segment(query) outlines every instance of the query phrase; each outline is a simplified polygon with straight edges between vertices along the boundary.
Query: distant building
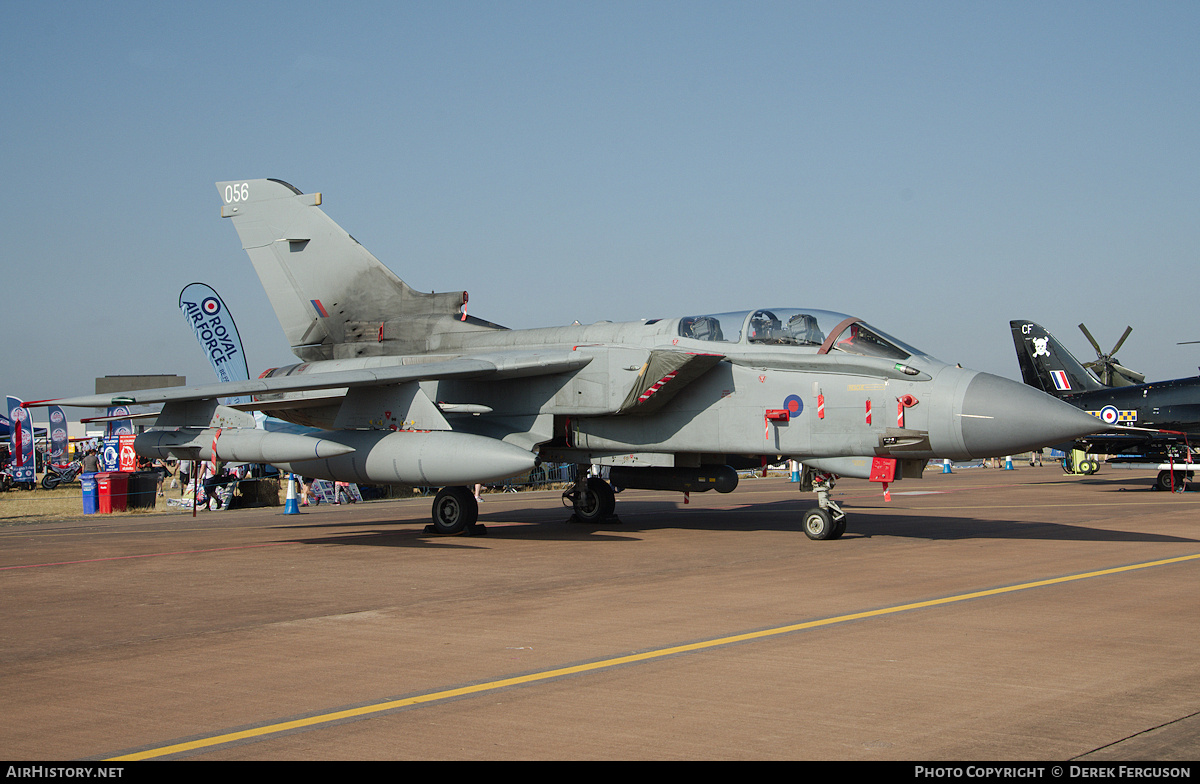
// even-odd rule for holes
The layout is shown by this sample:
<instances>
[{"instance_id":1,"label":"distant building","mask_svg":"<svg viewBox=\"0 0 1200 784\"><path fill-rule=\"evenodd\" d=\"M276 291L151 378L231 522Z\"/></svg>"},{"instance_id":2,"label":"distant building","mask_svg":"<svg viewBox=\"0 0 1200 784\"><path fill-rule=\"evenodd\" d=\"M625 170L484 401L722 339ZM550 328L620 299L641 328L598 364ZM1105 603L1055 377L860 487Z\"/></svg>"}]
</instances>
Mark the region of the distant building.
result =
<instances>
[{"instance_id":1,"label":"distant building","mask_svg":"<svg viewBox=\"0 0 1200 784\"><path fill-rule=\"evenodd\" d=\"M115 394L135 390L186 386L186 376L163 374L161 375L111 375L95 378L95 394ZM130 412L135 418L134 424L136 432L140 432L153 424L154 418L145 418L137 419L138 415L144 415L158 410L161 406L157 404L151 406L135 405L129 407ZM86 429L89 436L102 435L105 427L103 423L88 423ZM90 416L103 415L102 411Z\"/></svg>"}]
</instances>

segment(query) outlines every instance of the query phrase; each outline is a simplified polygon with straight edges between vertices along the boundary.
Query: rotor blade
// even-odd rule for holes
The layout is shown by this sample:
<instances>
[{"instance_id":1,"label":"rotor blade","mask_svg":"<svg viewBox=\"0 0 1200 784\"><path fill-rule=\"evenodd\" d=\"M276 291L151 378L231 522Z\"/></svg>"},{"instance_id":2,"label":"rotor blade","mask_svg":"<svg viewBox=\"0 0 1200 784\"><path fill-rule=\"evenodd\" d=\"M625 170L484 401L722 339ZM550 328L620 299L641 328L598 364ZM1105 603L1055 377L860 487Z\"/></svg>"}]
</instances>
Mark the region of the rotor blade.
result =
<instances>
[{"instance_id":1,"label":"rotor blade","mask_svg":"<svg viewBox=\"0 0 1200 784\"><path fill-rule=\"evenodd\" d=\"M1103 353L1099 345L1082 322L1078 326L1094 348L1098 356Z\"/></svg>"},{"instance_id":2,"label":"rotor blade","mask_svg":"<svg viewBox=\"0 0 1200 784\"><path fill-rule=\"evenodd\" d=\"M1115 355L1132 331L1132 327L1128 325L1125 331L1114 347L1109 353L1109 357Z\"/></svg>"},{"instance_id":3,"label":"rotor blade","mask_svg":"<svg viewBox=\"0 0 1200 784\"><path fill-rule=\"evenodd\" d=\"M1129 379L1134 381L1139 384L1145 382L1145 375L1127 368L1121 365L1114 363L1112 367L1119 373Z\"/></svg>"}]
</instances>

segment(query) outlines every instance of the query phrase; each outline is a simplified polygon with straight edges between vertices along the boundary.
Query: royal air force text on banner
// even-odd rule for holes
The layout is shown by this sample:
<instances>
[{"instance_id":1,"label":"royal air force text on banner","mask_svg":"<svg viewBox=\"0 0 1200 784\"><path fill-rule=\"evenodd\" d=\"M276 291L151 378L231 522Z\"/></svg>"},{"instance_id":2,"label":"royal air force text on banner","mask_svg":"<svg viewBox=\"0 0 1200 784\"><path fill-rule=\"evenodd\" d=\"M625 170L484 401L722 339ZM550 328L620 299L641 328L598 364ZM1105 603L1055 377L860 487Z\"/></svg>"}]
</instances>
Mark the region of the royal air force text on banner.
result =
<instances>
[{"instance_id":1,"label":"royal air force text on banner","mask_svg":"<svg viewBox=\"0 0 1200 784\"><path fill-rule=\"evenodd\" d=\"M249 380L248 367L237 328L225 305L214 289L203 283L191 283L182 290L179 299L179 307L193 329L213 368L221 382ZM245 396L229 400L233 404L250 402Z\"/></svg>"}]
</instances>

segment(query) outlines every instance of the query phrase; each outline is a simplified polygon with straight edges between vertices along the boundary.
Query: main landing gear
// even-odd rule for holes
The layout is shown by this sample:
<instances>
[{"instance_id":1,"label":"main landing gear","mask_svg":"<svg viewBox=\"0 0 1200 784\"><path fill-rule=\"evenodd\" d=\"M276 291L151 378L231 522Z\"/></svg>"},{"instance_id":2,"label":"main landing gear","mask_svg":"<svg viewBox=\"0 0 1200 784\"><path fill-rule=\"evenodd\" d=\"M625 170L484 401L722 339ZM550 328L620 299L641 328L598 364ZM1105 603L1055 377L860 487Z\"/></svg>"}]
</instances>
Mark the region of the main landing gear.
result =
<instances>
[{"instance_id":1,"label":"main landing gear","mask_svg":"<svg viewBox=\"0 0 1200 784\"><path fill-rule=\"evenodd\" d=\"M442 488L436 495L432 507L433 523L425 528L425 532L443 535L486 535L486 527L477 523L479 507L472 490L465 486L450 486Z\"/></svg>"},{"instance_id":2,"label":"main landing gear","mask_svg":"<svg viewBox=\"0 0 1200 784\"><path fill-rule=\"evenodd\" d=\"M804 533L812 540L831 540L840 538L846 531L846 514L830 496L838 475L818 471L806 467L801 477L800 490L816 492L818 506L805 512L802 522ZM471 489L465 486L450 486L440 490L435 497L432 509L433 523L425 528L426 533L443 535L485 535L487 528L477 523L479 507ZM576 480L562 495L564 502L571 505L573 512L569 521L590 524L621 521L615 515L615 494L609 483L597 477L589 476L581 469Z\"/></svg>"},{"instance_id":3,"label":"main landing gear","mask_svg":"<svg viewBox=\"0 0 1200 784\"><path fill-rule=\"evenodd\" d=\"M611 485L598 477L587 476L586 466L580 466L575 483L564 492L562 497L565 504L569 502L573 509L573 513L569 521L591 524L606 522L619 522L615 515L615 495Z\"/></svg>"},{"instance_id":4,"label":"main landing gear","mask_svg":"<svg viewBox=\"0 0 1200 784\"><path fill-rule=\"evenodd\" d=\"M830 492L836 482L837 475L821 472L805 467L801 477L800 490L817 492L818 507L807 511L803 518L803 531L812 540L828 540L840 538L846 531L846 514L830 497Z\"/></svg>"}]
</instances>

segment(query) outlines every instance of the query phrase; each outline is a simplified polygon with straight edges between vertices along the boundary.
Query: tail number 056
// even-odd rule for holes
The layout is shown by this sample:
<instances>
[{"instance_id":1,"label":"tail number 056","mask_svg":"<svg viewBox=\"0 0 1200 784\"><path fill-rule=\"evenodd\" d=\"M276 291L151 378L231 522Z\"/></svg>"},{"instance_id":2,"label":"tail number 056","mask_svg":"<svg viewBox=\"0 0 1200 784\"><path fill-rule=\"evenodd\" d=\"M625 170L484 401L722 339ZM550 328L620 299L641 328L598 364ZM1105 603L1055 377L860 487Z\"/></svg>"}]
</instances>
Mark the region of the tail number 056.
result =
<instances>
[{"instance_id":1,"label":"tail number 056","mask_svg":"<svg viewBox=\"0 0 1200 784\"><path fill-rule=\"evenodd\" d=\"M248 200L249 192L248 183L242 183L238 184L230 184L225 186L224 193L224 199L226 203L235 203Z\"/></svg>"}]
</instances>

